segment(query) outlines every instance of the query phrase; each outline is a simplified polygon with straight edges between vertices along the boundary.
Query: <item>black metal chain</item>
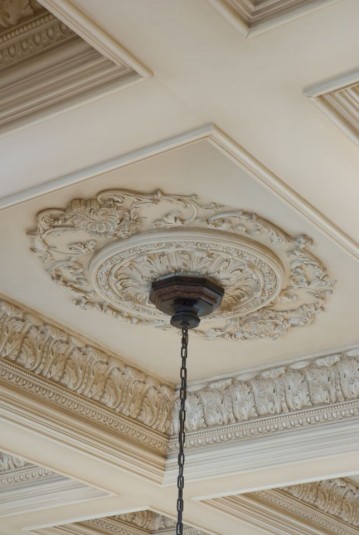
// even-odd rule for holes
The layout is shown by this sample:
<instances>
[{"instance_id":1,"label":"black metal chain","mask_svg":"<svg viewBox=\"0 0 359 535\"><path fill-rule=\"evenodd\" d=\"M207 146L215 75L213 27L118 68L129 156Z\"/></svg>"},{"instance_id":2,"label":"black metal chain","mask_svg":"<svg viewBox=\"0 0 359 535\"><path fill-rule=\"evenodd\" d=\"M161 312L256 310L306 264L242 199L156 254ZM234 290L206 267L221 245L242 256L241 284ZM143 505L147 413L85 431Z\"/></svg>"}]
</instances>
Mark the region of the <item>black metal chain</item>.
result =
<instances>
[{"instance_id":1,"label":"black metal chain","mask_svg":"<svg viewBox=\"0 0 359 535\"><path fill-rule=\"evenodd\" d=\"M184 487L184 470L185 456L184 452L185 438L185 430L186 408L185 406L187 394L187 366L186 368L188 349L188 326L184 325L182 328L181 351L181 364L180 377L181 381L180 390L179 428L178 438L179 440L178 467L179 469L177 481L178 496L177 503L177 514L176 535L183 535L183 521L182 521L184 505L183 495Z\"/></svg>"}]
</instances>

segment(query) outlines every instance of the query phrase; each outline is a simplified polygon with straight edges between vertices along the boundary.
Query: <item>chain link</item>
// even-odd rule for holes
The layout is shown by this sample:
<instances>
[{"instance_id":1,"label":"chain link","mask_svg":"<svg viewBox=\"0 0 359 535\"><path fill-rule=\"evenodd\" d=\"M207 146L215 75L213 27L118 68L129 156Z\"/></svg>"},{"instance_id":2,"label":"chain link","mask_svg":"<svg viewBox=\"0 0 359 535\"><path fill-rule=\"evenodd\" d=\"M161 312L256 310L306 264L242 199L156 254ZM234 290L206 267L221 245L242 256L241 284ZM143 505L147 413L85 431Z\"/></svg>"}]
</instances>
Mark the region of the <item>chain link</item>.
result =
<instances>
[{"instance_id":1,"label":"chain link","mask_svg":"<svg viewBox=\"0 0 359 535\"><path fill-rule=\"evenodd\" d=\"M184 452L185 438L185 430L186 408L185 406L187 393L187 370L188 338L188 326L184 325L182 328L181 351L181 364L180 377L181 381L180 386L180 397L179 420L179 433L178 437L179 441L178 466L179 469L177 481L178 496L177 503L177 514L176 535L183 535L183 521L182 521L184 505L183 495L184 487L184 468L185 456Z\"/></svg>"}]
</instances>

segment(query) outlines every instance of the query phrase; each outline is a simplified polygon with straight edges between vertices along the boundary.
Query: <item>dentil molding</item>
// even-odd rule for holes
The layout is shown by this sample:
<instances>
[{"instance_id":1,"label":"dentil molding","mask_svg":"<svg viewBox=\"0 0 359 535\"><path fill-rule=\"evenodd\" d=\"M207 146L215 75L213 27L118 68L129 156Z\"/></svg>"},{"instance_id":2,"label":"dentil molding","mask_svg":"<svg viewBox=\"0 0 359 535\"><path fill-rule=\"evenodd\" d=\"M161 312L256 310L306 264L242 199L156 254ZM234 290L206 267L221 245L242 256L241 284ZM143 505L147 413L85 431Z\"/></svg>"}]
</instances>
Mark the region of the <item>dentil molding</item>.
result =
<instances>
[{"instance_id":1,"label":"dentil molding","mask_svg":"<svg viewBox=\"0 0 359 535\"><path fill-rule=\"evenodd\" d=\"M310 252L311 240L306 235L291 236L267 220L255 214L210 202L205 204L195 196L167 195L158 191L153 194L136 193L122 190L109 190L98 194L94 199L75 199L65 208L44 210L37 215L37 228L32 232L33 242L32 252L36 253L54 281L71 292L75 303L85 309L92 308L109 314L127 322L165 328L169 328L169 319L148 301L152 281L172 274L183 274L204 276L222 285L225 293L220 310L204 320L196 333L209 339L220 337L233 340L268 337L276 338L294 327L309 325L324 307L327 295L332 292L334 282L330 279L324 264Z\"/></svg>"}]
</instances>

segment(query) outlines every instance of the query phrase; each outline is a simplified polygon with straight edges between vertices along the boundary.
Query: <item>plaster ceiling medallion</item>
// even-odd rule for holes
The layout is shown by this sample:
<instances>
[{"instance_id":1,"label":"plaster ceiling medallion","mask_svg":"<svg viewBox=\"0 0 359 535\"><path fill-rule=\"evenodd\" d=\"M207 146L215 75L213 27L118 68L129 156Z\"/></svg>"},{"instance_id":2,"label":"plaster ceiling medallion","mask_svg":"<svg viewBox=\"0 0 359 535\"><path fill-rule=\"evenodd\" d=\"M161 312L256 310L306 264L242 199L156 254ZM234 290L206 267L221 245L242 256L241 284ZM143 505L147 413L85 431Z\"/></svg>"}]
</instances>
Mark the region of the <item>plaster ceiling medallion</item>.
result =
<instances>
[{"instance_id":1,"label":"plaster ceiling medallion","mask_svg":"<svg viewBox=\"0 0 359 535\"><path fill-rule=\"evenodd\" d=\"M148 301L152 282L173 275L184 275L204 277L224 288L224 295L221 307L203 321L197 333L209 339L220 337L233 340L269 337L276 338L292 327L310 324L324 306L327 294L331 292L334 282L329 278L325 266L310 252L311 240L305 235L291 236L267 220L253 213L213 203L203 203L196 196L168 195L158 191L152 194L143 194L120 190L107 190L90 199L75 199L64 209L46 209L37 215L37 228L32 232L33 244L32 251L37 254L54 281L71 292L75 303L85 309L93 308L112 315L126 322L165 328L169 327L169 318Z\"/></svg>"}]
</instances>

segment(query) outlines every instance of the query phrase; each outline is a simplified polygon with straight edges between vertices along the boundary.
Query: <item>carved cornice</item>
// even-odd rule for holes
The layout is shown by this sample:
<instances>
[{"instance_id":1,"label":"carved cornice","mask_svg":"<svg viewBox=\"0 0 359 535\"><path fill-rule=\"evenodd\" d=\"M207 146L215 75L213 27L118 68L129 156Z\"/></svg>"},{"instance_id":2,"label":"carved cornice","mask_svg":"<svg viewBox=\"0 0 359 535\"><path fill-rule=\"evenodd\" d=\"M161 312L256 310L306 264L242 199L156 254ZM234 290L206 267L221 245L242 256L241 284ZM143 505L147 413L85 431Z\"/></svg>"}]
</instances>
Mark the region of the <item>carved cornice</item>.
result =
<instances>
[{"instance_id":1,"label":"carved cornice","mask_svg":"<svg viewBox=\"0 0 359 535\"><path fill-rule=\"evenodd\" d=\"M42 12L46 11L44 7L35 0L1 0L0 5L0 32L2 33L4 29L15 27L25 20L32 18Z\"/></svg>"},{"instance_id":2,"label":"carved cornice","mask_svg":"<svg viewBox=\"0 0 359 535\"><path fill-rule=\"evenodd\" d=\"M0 70L1 74L0 85L0 127L55 106L58 110L69 98L73 101L90 96L127 82L139 76L127 63L127 53L123 61L116 57L116 62L109 60L107 54L101 55L98 50L79 37L71 28L34 0L0 0Z\"/></svg>"},{"instance_id":3,"label":"carved cornice","mask_svg":"<svg viewBox=\"0 0 359 535\"><path fill-rule=\"evenodd\" d=\"M273 533L280 535L294 534L312 535L324 532L333 535L356 535L359 523L358 508L359 493L358 487L349 480L341 479L334 479L289 487L278 490L263 491L237 496L221 498L208 501L209 505L238 518L244 519L260 527L264 527Z\"/></svg>"},{"instance_id":4,"label":"carved cornice","mask_svg":"<svg viewBox=\"0 0 359 535\"><path fill-rule=\"evenodd\" d=\"M0 475L4 472L8 472L19 468L22 468L28 464L25 460L12 456L4 452L0 452Z\"/></svg>"},{"instance_id":5,"label":"carved cornice","mask_svg":"<svg viewBox=\"0 0 359 535\"><path fill-rule=\"evenodd\" d=\"M138 430L147 428L162 433L168 432L173 408L174 390L168 386L132 367L90 345L86 345L75 339L68 333L5 301L0 301L0 350L4 366L0 376L10 382L20 384L24 388L34 391L40 396L63 406L72 406L84 416L102 412L107 425L112 421L113 426L123 428L126 422L119 423L115 415L122 415L127 421L127 426L131 428L131 421L138 422ZM73 396L70 403L66 390L80 396ZM94 406L86 405L85 399L96 402ZM156 441L158 447L162 441L159 434ZM10 367L5 364L16 364L17 370ZM65 388L54 389L50 386L58 385ZM40 377L46 380L39 386ZM24 384L24 374L27 380Z\"/></svg>"},{"instance_id":6,"label":"carved cornice","mask_svg":"<svg viewBox=\"0 0 359 535\"><path fill-rule=\"evenodd\" d=\"M224 286L225 293L221 306L215 314L205 319L195 333L210 339L220 337L233 340L269 337L276 338L293 328L310 324L323 308L327 295L332 292L334 281L330 280L326 268L310 251L311 240L305 235L291 236L267 220L253 213L212 203L202 203L196 196L166 195L158 191L153 194L136 193L122 190L108 190L91 199L74 199L66 208L44 210L37 215L37 227L33 234L32 251L36 253L54 281L71 292L77 305L108 313L126 322L169 328L169 319L149 302L150 287L153 280L175 274L184 274L204 276Z\"/></svg>"},{"instance_id":7,"label":"carved cornice","mask_svg":"<svg viewBox=\"0 0 359 535\"><path fill-rule=\"evenodd\" d=\"M97 519L82 523L82 525L92 528L98 528L100 532L110 535L114 534L119 535L171 535L174 533L176 524L173 520L166 517L150 511L142 511L134 513L126 514L112 517ZM184 526L184 535L205 535L202 531L197 530L188 526Z\"/></svg>"},{"instance_id":8,"label":"carved cornice","mask_svg":"<svg viewBox=\"0 0 359 535\"><path fill-rule=\"evenodd\" d=\"M90 345L76 339L69 333L44 321L39 317L3 300L0 304L0 348L2 356L0 376L4 381L51 403L120 432L164 454L167 449L167 440L163 433L169 434L173 409L176 419L175 393L174 389ZM188 394L187 447L193 449L267 435L284 431L351 419L359 416L359 379L358 374L359 350L351 351L305 361L210 383L192 390ZM170 452L175 451L176 441L173 437L170 443ZM176 422L171 431L176 432Z\"/></svg>"},{"instance_id":9,"label":"carved cornice","mask_svg":"<svg viewBox=\"0 0 359 535\"><path fill-rule=\"evenodd\" d=\"M77 40L78 38L74 32L51 14L45 11L44 13L34 19L0 34L0 56L1 60L0 67L0 72L28 58L32 58L37 55L71 40Z\"/></svg>"},{"instance_id":10,"label":"carved cornice","mask_svg":"<svg viewBox=\"0 0 359 535\"><path fill-rule=\"evenodd\" d=\"M223 436L227 432L233 437L250 437L279 429L291 428L334 421L338 418L358 416L357 401L359 397L359 349L307 360L283 366L208 383L189 392L187 399L187 414L186 423L189 445L196 447L195 432L203 430L210 431L221 426ZM175 412L173 433L177 433L178 425ZM340 404L340 412L335 410L335 404Z\"/></svg>"},{"instance_id":11,"label":"carved cornice","mask_svg":"<svg viewBox=\"0 0 359 535\"><path fill-rule=\"evenodd\" d=\"M0 476L0 492L4 489L8 490L10 488L17 487L30 486L40 481L47 480L58 479L59 477L49 470L43 467L38 466L30 464L26 464L23 468L20 468L1 473Z\"/></svg>"},{"instance_id":12,"label":"carved cornice","mask_svg":"<svg viewBox=\"0 0 359 535\"><path fill-rule=\"evenodd\" d=\"M335 517L336 519L346 523L355 528L359 528L359 486L347 479L333 479L311 483L287 487L278 492L292 496L298 500L307 504L326 514Z\"/></svg>"}]
</instances>

